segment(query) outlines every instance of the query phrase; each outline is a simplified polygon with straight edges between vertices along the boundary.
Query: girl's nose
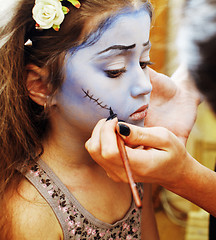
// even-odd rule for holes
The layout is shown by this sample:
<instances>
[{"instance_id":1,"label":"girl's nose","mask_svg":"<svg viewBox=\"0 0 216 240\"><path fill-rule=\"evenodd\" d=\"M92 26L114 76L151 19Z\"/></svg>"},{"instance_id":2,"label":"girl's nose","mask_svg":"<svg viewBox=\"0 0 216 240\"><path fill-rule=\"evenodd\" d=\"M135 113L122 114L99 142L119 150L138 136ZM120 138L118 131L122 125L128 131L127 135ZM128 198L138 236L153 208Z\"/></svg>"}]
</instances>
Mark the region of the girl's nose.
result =
<instances>
[{"instance_id":1,"label":"girl's nose","mask_svg":"<svg viewBox=\"0 0 216 240\"><path fill-rule=\"evenodd\" d=\"M149 94L152 90L152 86L150 82L148 74L146 73L141 69L141 73L140 70L138 75L137 73L136 79L134 79L133 83L134 83L131 88L131 96L135 98L141 95L145 95Z\"/></svg>"}]
</instances>

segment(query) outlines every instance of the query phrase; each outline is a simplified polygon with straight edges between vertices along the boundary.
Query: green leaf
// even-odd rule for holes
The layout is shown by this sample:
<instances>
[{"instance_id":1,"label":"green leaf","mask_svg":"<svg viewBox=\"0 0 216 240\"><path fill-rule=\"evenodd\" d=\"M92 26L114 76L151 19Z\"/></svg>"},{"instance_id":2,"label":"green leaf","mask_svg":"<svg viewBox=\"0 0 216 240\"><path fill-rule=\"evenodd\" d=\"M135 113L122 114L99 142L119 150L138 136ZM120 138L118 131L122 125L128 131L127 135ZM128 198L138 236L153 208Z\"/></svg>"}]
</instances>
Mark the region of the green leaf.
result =
<instances>
[{"instance_id":1,"label":"green leaf","mask_svg":"<svg viewBox=\"0 0 216 240\"><path fill-rule=\"evenodd\" d=\"M67 0L72 3L72 5L76 7L76 8L80 8L81 4L80 3L78 0Z\"/></svg>"},{"instance_id":2,"label":"green leaf","mask_svg":"<svg viewBox=\"0 0 216 240\"><path fill-rule=\"evenodd\" d=\"M65 15L69 12L69 9L67 7L63 6L62 5L62 10Z\"/></svg>"},{"instance_id":3,"label":"green leaf","mask_svg":"<svg viewBox=\"0 0 216 240\"><path fill-rule=\"evenodd\" d=\"M55 31L59 31L60 27L60 25L55 25L55 23L52 27Z\"/></svg>"}]
</instances>

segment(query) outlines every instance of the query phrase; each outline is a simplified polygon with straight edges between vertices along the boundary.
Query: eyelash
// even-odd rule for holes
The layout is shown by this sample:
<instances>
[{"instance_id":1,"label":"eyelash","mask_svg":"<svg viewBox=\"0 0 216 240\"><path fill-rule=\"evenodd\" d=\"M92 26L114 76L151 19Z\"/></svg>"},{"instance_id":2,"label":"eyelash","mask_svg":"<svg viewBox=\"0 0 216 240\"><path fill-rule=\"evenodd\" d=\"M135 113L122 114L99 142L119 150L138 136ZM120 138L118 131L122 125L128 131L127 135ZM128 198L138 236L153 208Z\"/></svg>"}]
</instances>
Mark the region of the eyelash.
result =
<instances>
[{"instance_id":1,"label":"eyelash","mask_svg":"<svg viewBox=\"0 0 216 240\"><path fill-rule=\"evenodd\" d=\"M113 70L106 70L104 71L107 75L109 78L117 78L118 77L125 72L126 72L126 70L124 67L123 69Z\"/></svg>"},{"instance_id":2,"label":"eyelash","mask_svg":"<svg viewBox=\"0 0 216 240\"><path fill-rule=\"evenodd\" d=\"M147 62L140 62L140 65L143 70L144 68L145 70L146 66L152 65L154 64L150 61L145 61Z\"/></svg>"},{"instance_id":3,"label":"eyelash","mask_svg":"<svg viewBox=\"0 0 216 240\"><path fill-rule=\"evenodd\" d=\"M126 72L126 70L124 67L123 69L111 70L106 70L104 71L109 78L117 78L121 76L122 74ZM153 63L149 61L145 62L140 62L140 67L143 69L147 68L146 67L146 66L151 65L153 65Z\"/></svg>"}]
</instances>

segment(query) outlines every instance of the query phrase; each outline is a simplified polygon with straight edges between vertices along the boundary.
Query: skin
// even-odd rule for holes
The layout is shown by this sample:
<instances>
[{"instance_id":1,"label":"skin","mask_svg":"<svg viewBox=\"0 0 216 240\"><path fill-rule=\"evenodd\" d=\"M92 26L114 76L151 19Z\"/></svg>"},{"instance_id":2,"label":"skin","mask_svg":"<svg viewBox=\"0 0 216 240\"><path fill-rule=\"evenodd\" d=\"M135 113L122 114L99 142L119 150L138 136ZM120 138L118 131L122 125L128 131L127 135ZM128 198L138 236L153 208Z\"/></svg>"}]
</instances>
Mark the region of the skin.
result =
<instances>
[{"instance_id":1,"label":"skin","mask_svg":"<svg viewBox=\"0 0 216 240\"><path fill-rule=\"evenodd\" d=\"M61 91L57 96L58 107L66 119L79 127L87 127L92 130L99 119L109 116L109 108L112 107L113 111L118 114L119 118L125 121L138 125L143 126L144 122L144 118L135 121L129 117L131 114L144 105L148 105L150 100L150 93L152 89L150 81L147 67L149 60L149 55L150 45L149 41L150 19L148 13L144 10L135 12L133 15L127 14L121 15L112 23L110 28L106 30L100 39L94 45L82 48L72 56L68 55L65 67L66 69L66 78ZM115 71L120 70L121 72L115 76L111 71ZM121 91L121 97L118 96ZM118 29L122 29L121 33ZM111 36L119 36L114 38ZM92 100L89 99L92 95Z\"/></svg>"},{"instance_id":2,"label":"skin","mask_svg":"<svg viewBox=\"0 0 216 240\"><path fill-rule=\"evenodd\" d=\"M106 172L92 159L84 147L94 124L102 117L108 117L109 111L103 108L87 97L86 98L82 88L95 98L99 98L105 105L112 106L113 110L118 113L120 117L133 123L130 119L130 115L140 107L149 103L151 88L148 72L148 68L142 69L140 62L144 60L149 61L148 51L143 44L149 42L150 18L144 9L119 16L94 45L81 48L73 55L68 54L65 60L65 80L62 87L52 101L53 106L50 110L50 131L48 137L43 141L44 152L41 158L46 162L82 205L86 209L99 220L112 224L124 217L131 205L131 191L128 184L115 182L107 176ZM28 239L63 239L62 231L54 214L45 201L27 180L23 179L18 190L18 194L13 193L10 201L12 221L15 223L13 240L18 239L21 235ZM145 184L142 219L144 230L142 239L155 240L159 239L155 221L151 198L151 188L150 184ZM27 83L31 98L40 105L46 104L47 88L42 83L47 76L46 71L29 66L29 72ZM110 78L105 74L104 70L114 70L125 67L126 71L118 78ZM134 46L126 51L106 51L99 57L98 53L114 45ZM32 218L30 222L26 220L26 211L31 215L37 212L36 216ZM143 125L144 117L135 123ZM29 227L30 223L35 224L33 229ZM25 211L21 210L23 205L27 206ZM122 108L125 104L129 108ZM38 221L38 217L43 219Z\"/></svg>"},{"instance_id":3,"label":"skin","mask_svg":"<svg viewBox=\"0 0 216 240\"><path fill-rule=\"evenodd\" d=\"M127 146L126 149L129 159L131 168L133 172L133 176L136 181L147 182L153 182L161 185L173 192L191 201L216 217L216 207L215 202L216 194L215 190L216 186L216 173L202 165L191 156L186 150L185 145L187 139L195 120L197 107L200 102L200 95L193 83L186 73L185 68L181 67L172 78L180 80L176 83L167 77L150 70L153 89L160 90L152 94L152 109L150 106L151 115L147 120L147 125L155 125L161 127L153 127L143 128L125 123L130 128L131 132L129 136L122 136ZM117 146L116 139L116 131L119 131L117 119L106 122L103 120L99 121L94 130L91 137L86 143L86 147L93 159L105 169L110 177L116 181L122 181L127 182L127 180ZM147 146L147 149L137 149L138 146ZM160 105L162 111L156 111L160 109ZM156 117L151 121L153 116Z\"/></svg>"},{"instance_id":4,"label":"skin","mask_svg":"<svg viewBox=\"0 0 216 240\"><path fill-rule=\"evenodd\" d=\"M189 200L209 212L214 216L216 216L216 208L214 198L215 200L216 195L214 190L216 186L216 173L202 165L191 156L186 150L184 145L173 133L162 127L142 128L127 124L131 128L131 133L129 137L124 138L125 144L131 146L126 148L134 178L136 181L147 182L153 182L161 185L173 192ZM127 180L118 151L115 144L115 131L118 130L116 118L108 123L101 120L96 127L92 138L96 142L96 138L100 139L100 157L96 146L94 146L94 151L92 151L92 147L90 142L86 143L86 147L91 149L92 157L98 161L107 171L108 175L116 181L122 181L127 182ZM151 146L144 150L136 149L137 146ZM108 138L109 136L109 140L104 140Z\"/></svg>"},{"instance_id":5,"label":"skin","mask_svg":"<svg viewBox=\"0 0 216 240\"><path fill-rule=\"evenodd\" d=\"M176 71L171 78L168 77L162 74L160 74L149 68L150 74L151 82L153 86L153 91L151 95L150 105L147 116L145 120L145 126L149 127L158 126L162 126L173 132L185 145L196 119L197 108L201 100L201 97L187 71L186 67L182 64Z\"/></svg>"}]
</instances>

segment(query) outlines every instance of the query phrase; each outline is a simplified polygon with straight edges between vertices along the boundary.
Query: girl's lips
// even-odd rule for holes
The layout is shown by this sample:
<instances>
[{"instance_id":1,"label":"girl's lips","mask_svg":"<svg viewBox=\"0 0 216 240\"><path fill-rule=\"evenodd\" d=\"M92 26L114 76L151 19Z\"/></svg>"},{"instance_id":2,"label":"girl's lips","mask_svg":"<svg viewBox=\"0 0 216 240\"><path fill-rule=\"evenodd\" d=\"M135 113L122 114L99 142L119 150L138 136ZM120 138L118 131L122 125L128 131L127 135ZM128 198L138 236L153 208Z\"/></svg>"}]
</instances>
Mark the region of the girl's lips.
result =
<instances>
[{"instance_id":1,"label":"girl's lips","mask_svg":"<svg viewBox=\"0 0 216 240\"><path fill-rule=\"evenodd\" d=\"M147 113L148 105L145 105L141 107L140 108L130 115L130 119L136 121L144 119L147 115Z\"/></svg>"}]
</instances>

